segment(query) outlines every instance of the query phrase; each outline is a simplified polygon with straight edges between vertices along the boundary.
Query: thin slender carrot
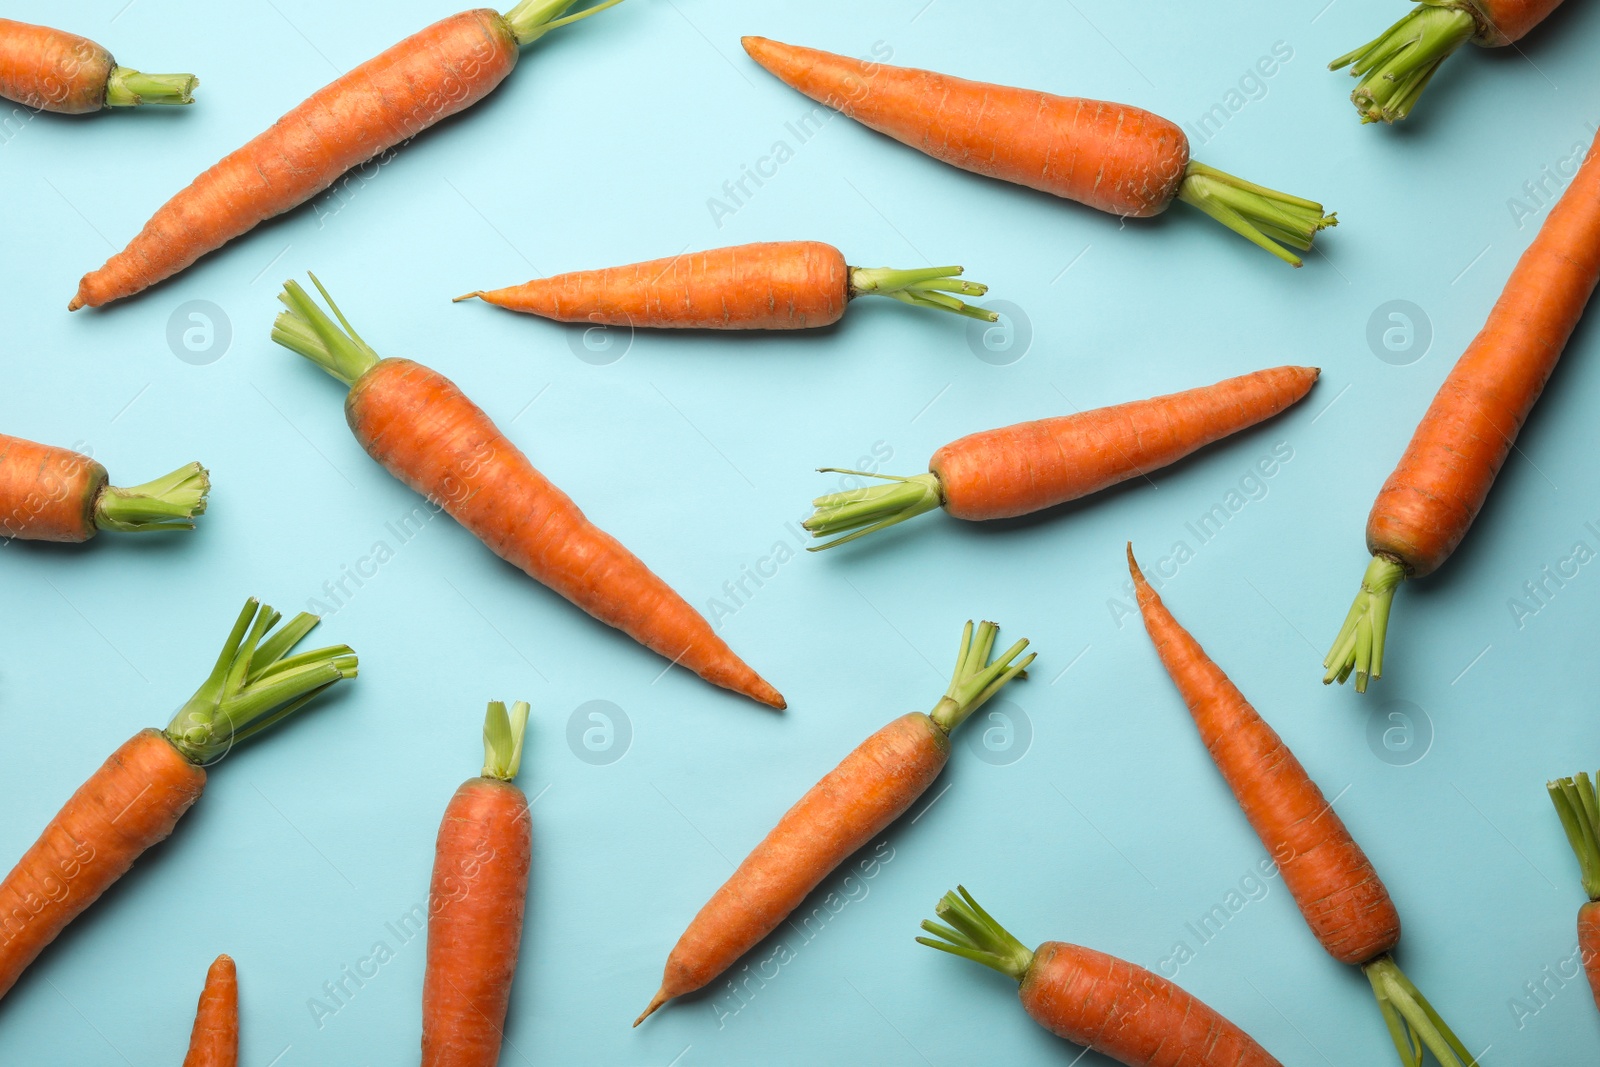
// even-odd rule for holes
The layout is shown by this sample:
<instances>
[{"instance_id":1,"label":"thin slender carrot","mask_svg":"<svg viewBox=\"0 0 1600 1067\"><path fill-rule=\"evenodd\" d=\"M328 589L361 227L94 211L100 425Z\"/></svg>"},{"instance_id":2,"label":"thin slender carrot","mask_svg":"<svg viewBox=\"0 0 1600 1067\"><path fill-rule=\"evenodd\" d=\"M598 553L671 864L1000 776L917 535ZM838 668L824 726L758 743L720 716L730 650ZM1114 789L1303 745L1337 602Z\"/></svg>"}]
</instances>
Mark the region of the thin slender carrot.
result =
<instances>
[{"instance_id":1,"label":"thin slender carrot","mask_svg":"<svg viewBox=\"0 0 1600 1067\"><path fill-rule=\"evenodd\" d=\"M1354 672L1356 691L1365 692L1369 679L1381 677L1389 614L1395 591L1403 579L1427 576L1444 563L1461 542L1479 512L1524 423L1543 390L1600 279L1600 138L1598 134L1584 163L1519 260L1485 324L1444 380L1392 474L1385 482L1369 514L1365 538L1372 557L1360 590L1324 662L1324 682L1344 681Z\"/></svg>"},{"instance_id":2,"label":"thin slender carrot","mask_svg":"<svg viewBox=\"0 0 1600 1067\"><path fill-rule=\"evenodd\" d=\"M239 997L235 962L227 954L218 956L209 968L199 1000L188 1051L183 1062L183 1067L237 1067L239 1055Z\"/></svg>"},{"instance_id":3,"label":"thin slender carrot","mask_svg":"<svg viewBox=\"0 0 1600 1067\"><path fill-rule=\"evenodd\" d=\"M1600 1010L1600 804L1594 783L1586 772L1575 776L1547 782L1547 789L1570 844L1579 862L1583 886L1587 900L1578 911L1577 928L1579 953L1596 1006Z\"/></svg>"},{"instance_id":4,"label":"thin slender carrot","mask_svg":"<svg viewBox=\"0 0 1600 1067\"><path fill-rule=\"evenodd\" d=\"M697 611L613 537L596 527L570 499L543 476L481 410L444 376L408 359L381 359L353 330L318 282L317 286L340 321L335 322L292 280L279 297L289 310L277 316L272 339L312 361L350 387L346 403L347 422L364 449L398 479L435 502L497 554L593 616L708 681L779 709L786 706L781 695L733 652Z\"/></svg>"},{"instance_id":5,"label":"thin slender carrot","mask_svg":"<svg viewBox=\"0 0 1600 1067\"><path fill-rule=\"evenodd\" d=\"M89 457L74 451L0 434L0 536L29 540L84 542L103 530L126 532L157 532L194 529L194 517L204 512L210 484L206 469L194 462L154 481L126 489L110 486L106 468Z\"/></svg>"},{"instance_id":6,"label":"thin slender carrot","mask_svg":"<svg viewBox=\"0 0 1600 1067\"><path fill-rule=\"evenodd\" d=\"M812 551L834 547L941 507L957 519L981 521L1025 515L1070 501L1169 465L1204 446L1274 416L1305 397L1321 373L1317 368L1286 366L1259 371L1186 391L972 434L941 447L932 457L927 474L904 478L828 467L825 471L882 479L887 484L826 495L814 500L815 513L802 524L816 537L835 537Z\"/></svg>"},{"instance_id":7,"label":"thin slender carrot","mask_svg":"<svg viewBox=\"0 0 1600 1067\"><path fill-rule=\"evenodd\" d=\"M110 52L87 38L56 29L0 18L0 96L35 109L67 114L83 114L111 107L130 107L146 104L190 104L199 79L190 74L147 74L117 65Z\"/></svg>"}]
</instances>

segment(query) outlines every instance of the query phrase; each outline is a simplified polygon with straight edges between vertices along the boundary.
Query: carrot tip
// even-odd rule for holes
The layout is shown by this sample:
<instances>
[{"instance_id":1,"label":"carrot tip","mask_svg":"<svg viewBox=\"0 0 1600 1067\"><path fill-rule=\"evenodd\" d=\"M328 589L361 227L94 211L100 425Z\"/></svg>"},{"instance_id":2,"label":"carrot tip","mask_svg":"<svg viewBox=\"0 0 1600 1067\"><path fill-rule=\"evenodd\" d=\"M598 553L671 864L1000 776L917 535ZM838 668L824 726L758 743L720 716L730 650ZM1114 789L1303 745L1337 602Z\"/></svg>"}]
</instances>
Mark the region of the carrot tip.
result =
<instances>
[{"instance_id":1,"label":"carrot tip","mask_svg":"<svg viewBox=\"0 0 1600 1067\"><path fill-rule=\"evenodd\" d=\"M452 302L460 302L475 298L481 298L484 292L480 290L458 296L453 298Z\"/></svg>"},{"instance_id":2,"label":"carrot tip","mask_svg":"<svg viewBox=\"0 0 1600 1067\"><path fill-rule=\"evenodd\" d=\"M636 1028L647 1018L654 1013L672 997L662 987L655 995L645 1010L635 1021L632 1025Z\"/></svg>"}]
</instances>

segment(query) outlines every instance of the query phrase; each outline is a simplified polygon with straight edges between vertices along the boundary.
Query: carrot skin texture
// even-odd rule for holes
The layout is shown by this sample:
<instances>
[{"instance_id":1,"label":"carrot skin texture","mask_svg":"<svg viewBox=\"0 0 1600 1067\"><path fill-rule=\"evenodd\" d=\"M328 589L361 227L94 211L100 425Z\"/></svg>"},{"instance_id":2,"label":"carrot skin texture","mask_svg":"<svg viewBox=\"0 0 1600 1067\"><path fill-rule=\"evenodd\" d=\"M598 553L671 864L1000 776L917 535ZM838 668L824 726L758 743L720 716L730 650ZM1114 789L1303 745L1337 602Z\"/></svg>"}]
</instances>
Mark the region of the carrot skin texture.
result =
<instances>
[{"instance_id":1,"label":"carrot skin texture","mask_svg":"<svg viewBox=\"0 0 1600 1067\"><path fill-rule=\"evenodd\" d=\"M352 384L346 403L347 423L365 450L399 480L439 505L497 554L595 617L708 681L777 708L785 707L782 696L733 653L702 616L613 537L593 525L562 491L549 482L475 404L444 376L410 360L384 358Z\"/></svg>"},{"instance_id":2,"label":"carrot skin texture","mask_svg":"<svg viewBox=\"0 0 1600 1067\"><path fill-rule=\"evenodd\" d=\"M1128 555L1139 608L1156 651L1188 707L1204 743L1247 818L1271 856L1311 930L1328 953L1344 964L1361 965L1395 948L1402 930L1397 910L1373 866L1300 762L1196 641L1173 617L1137 567L1130 548Z\"/></svg>"},{"instance_id":3,"label":"carrot skin texture","mask_svg":"<svg viewBox=\"0 0 1600 1067\"><path fill-rule=\"evenodd\" d=\"M1580 955L1596 1006L1600 1011L1600 901L1589 901L1579 909L1577 926Z\"/></svg>"},{"instance_id":4,"label":"carrot skin texture","mask_svg":"<svg viewBox=\"0 0 1600 1067\"><path fill-rule=\"evenodd\" d=\"M495 1067L500 1057L503 1030L522 935L531 858L531 830L526 797L515 785L489 778L475 778L464 783L453 796L440 826L430 889L427 953L423 998L422 1067Z\"/></svg>"},{"instance_id":5,"label":"carrot skin texture","mask_svg":"<svg viewBox=\"0 0 1600 1067\"><path fill-rule=\"evenodd\" d=\"M839 249L814 240L746 244L604 269L570 272L476 295L497 306L559 321L650 328L688 328L729 330L791 330L825 326L840 320L850 297L849 270Z\"/></svg>"},{"instance_id":6,"label":"carrot skin texture","mask_svg":"<svg viewBox=\"0 0 1600 1067\"><path fill-rule=\"evenodd\" d=\"M490 9L478 9L455 14L417 33L324 87L278 120L272 127L219 162L159 209L133 241L98 270L85 276L69 309L96 307L138 292L178 272L262 222L310 200L351 169L486 97L514 69L520 49L505 19Z\"/></svg>"},{"instance_id":7,"label":"carrot skin texture","mask_svg":"<svg viewBox=\"0 0 1600 1067\"><path fill-rule=\"evenodd\" d=\"M1519 40L1545 19L1561 4L1562 0L1463 0L1460 6L1474 15L1479 29L1474 40L1485 46L1504 46Z\"/></svg>"},{"instance_id":8,"label":"carrot skin texture","mask_svg":"<svg viewBox=\"0 0 1600 1067\"><path fill-rule=\"evenodd\" d=\"M83 114L100 110L104 105L108 80L115 64L110 52L93 41L61 30L0 18L0 96L34 109L66 114Z\"/></svg>"},{"instance_id":9,"label":"carrot skin texture","mask_svg":"<svg viewBox=\"0 0 1600 1067\"><path fill-rule=\"evenodd\" d=\"M237 1067L239 1042L239 1004L236 966L230 956L219 955L209 969L199 1001L188 1051L183 1062L183 1067Z\"/></svg>"},{"instance_id":10,"label":"carrot skin texture","mask_svg":"<svg viewBox=\"0 0 1600 1067\"><path fill-rule=\"evenodd\" d=\"M165 839L203 790L207 772L187 760L158 730L145 729L124 744L75 792L0 885L0 997L10 990L23 972L55 937L131 867L144 851Z\"/></svg>"},{"instance_id":11,"label":"carrot skin texture","mask_svg":"<svg viewBox=\"0 0 1600 1067\"><path fill-rule=\"evenodd\" d=\"M1055 418L1044 419L972 434L944 446L933 455L929 469L939 480L946 510L957 519L982 520L1019 516L1069 501L1172 463L1203 446L1276 415L1304 397L1320 375L1317 368L1287 366L1255 372L1196 389Z\"/></svg>"},{"instance_id":12,"label":"carrot skin texture","mask_svg":"<svg viewBox=\"0 0 1600 1067\"><path fill-rule=\"evenodd\" d=\"M1161 213L1176 197L1189 161L1188 139L1177 124L1136 107L972 81L928 71L863 61L757 37L744 37L744 49L759 64L797 91L875 130L955 167L1058 195L1119 216L1145 217Z\"/></svg>"},{"instance_id":13,"label":"carrot skin texture","mask_svg":"<svg viewBox=\"0 0 1600 1067\"><path fill-rule=\"evenodd\" d=\"M1047 942L1039 946L1018 991L1027 1013L1052 1033L1132 1067L1282 1067L1278 1062L1241 1028L1175 984L1143 968L1101 952L1061 942Z\"/></svg>"},{"instance_id":14,"label":"carrot skin texture","mask_svg":"<svg viewBox=\"0 0 1600 1067\"><path fill-rule=\"evenodd\" d=\"M95 536L94 504L101 491L108 485L108 473L101 464L77 452L0 434L0 535L13 538L59 542L84 542Z\"/></svg>"}]
</instances>

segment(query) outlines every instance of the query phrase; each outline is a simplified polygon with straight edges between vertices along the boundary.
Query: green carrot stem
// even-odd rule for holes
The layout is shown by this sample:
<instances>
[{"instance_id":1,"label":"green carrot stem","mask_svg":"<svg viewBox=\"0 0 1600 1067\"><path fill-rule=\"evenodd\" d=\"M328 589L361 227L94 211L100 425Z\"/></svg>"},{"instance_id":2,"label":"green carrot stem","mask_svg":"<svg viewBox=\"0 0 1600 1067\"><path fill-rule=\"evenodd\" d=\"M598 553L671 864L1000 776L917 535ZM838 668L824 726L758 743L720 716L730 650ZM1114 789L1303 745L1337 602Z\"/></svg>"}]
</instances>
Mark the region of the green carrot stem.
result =
<instances>
[{"instance_id":1,"label":"green carrot stem","mask_svg":"<svg viewBox=\"0 0 1600 1067\"><path fill-rule=\"evenodd\" d=\"M524 701L515 702L508 713L505 702L489 702L483 729L485 755L482 776L508 782L515 778L520 768L526 726L531 709L529 703Z\"/></svg>"},{"instance_id":2,"label":"green carrot stem","mask_svg":"<svg viewBox=\"0 0 1600 1067\"><path fill-rule=\"evenodd\" d=\"M1198 208L1253 243L1295 267L1302 266L1301 258L1285 248L1285 244L1306 251L1312 247L1315 236L1320 230L1337 225L1336 214L1325 214L1321 204L1248 182L1191 159L1177 197Z\"/></svg>"},{"instance_id":3,"label":"green carrot stem","mask_svg":"<svg viewBox=\"0 0 1600 1067\"><path fill-rule=\"evenodd\" d=\"M193 530L195 517L205 512L210 485L208 472L198 463L191 463L153 481L127 488L106 486L94 501L93 518L96 529L132 533Z\"/></svg>"},{"instance_id":4,"label":"green carrot stem","mask_svg":"<svg viewBox=\"0 0 1600 1067\"><path fill-rule=\"evenodd\" d=\"M108 78L104 102L106 107L132 107L144 105L187 105L193 103L193 92L200 82L193 74L148 74L129 68L119 66L114 68Z\"/></svg>"},{"instance_id":5,"label":"green carrot stem","mask_svg":"<svg viewBox=\"0 0 1600 1067\"><path fill-rule=\"evenodd\" d=\"M808 551L819 551L840 545L915 517L944 505L942 488L936 475L931 473L908 477L877 474L841 468L819 468L820 473L838 473L879 479L887 483L821 496L813 500L814 513L801 523L814 537L831 537L836 534L845 534L820 545L809 546Z\"/></svg>"},{"instance_id":6,"label":"green carrot stem","mask_svg":"<svg viewBox=\"0 0 1600 1067\"><path fill-rule=\"evenodd\" d=\"M271 335L275 342L307 358L347 385L351 385L382 358L354 330L315 275L308 274L338 320L336 324L295 280L287 281L278 299L289 309L278 314Z\"/></svg>"},{"instance_id":7,"label":"green carrot stem","mask_svg":"<svg viewBox=\"0 0 1600 1067\"><path fill-rule=\"evenodd\" d=\"M1365 693L1369 680L1381 677L1388 620L1395 591L1406 575L1405 568L1399 561L1385 555L1375 555L1364 574L1360 589L1333 645L1323 662L1325 668L1324 685L1336 681L1342 684L1354 671L1356 692Z\"/></svg>"},{"instance_id":8,"label":"green carrot stem","mask_svg":"<svg viewBox=\"0 0 1600 1067\"><path fill-rule=\"evenodd\" d=\"M850 268L850 296L867 295L887 296L915 306L947 311L982 321L992 322L999 321L997 313L973 306L946 294L955 293L971 296L981 296L989 292L986 285L959 279L964 269L958 265L910 270L899 270L891 268Z\"/></svg>"},{"instance_id":9,"label":"green carrot stem","mask_svg":"<svg viewBox=\"0 0 1600 1067\"><path fill-rule=\"evenodd\" d=\"M1337 70L1349 66L1351 75L1361 79L1350 97L1365 123L1380 121L1390 123L1406 118L1441 64L1477 32L1476 20L1470 10L1456 0L1423 0L1376 39L1331 62L1328 69Z\"/></svg>"},{"instance_id":10,"label":"green carrot stem","mask_svg":"<svg viewBox=\"0 0 1600 1067\"><path fill-rule=\"evenodd\" d=\"M572 14L566 14L578 0L521 0L503 16L521 46L527 46L553 30L582 20L617 4L622 0L606 0Z\"/></svg>"},{"instance_id":11,"label":"green carrot stem","mask_svg":"<svg viewBox=\"0 0 1600 1067\"><path fill-rule=\"evenodd\" d=\"M918 943L980 963L1021 982L1033 961L1034 953L1024 945L988 914L961 885L956 890L945 894L935 907L935 913L944 923L925 920L919 925L935 937L916 937Z\"/></svg>"},{"instance_id":12,"label":"green carrot stem","mask_svg":"<svg viewBox=\"0 0 1600 1067\"><path fill-rule=\"evenodd\" d=\"M1547 788L1569 842L1579 862L1584 891L1590 900L1600 900L1600 807L1594 783L1585 771L1574 776L1547 782Z\"/></svg>"},{"instance_id":13,"label":"green carrot stem","mask_svg":"<svg viewBox=\"0 0 1600 1067\"><path fill-rule=\"evenodd\" d=\"M965 625L951 684L929 716L947 735L1013 679L1022 675L1036 657L1031 653L1017 661L1028 645L1027 639L1020 640L991 662L990 657L999 628L992 622L982 622L977 627L969 620Z\"/></svg>"},{"instance_id":14,"label":"green carrot stem","mask_svg":"<svg viewBox=\"0 0 1600 1067\"><path fill-rule=\"evenodd\" d=\"M1421 1067L1423 1047L1432 1053L1442 1067L1477 1067L1477 1062L1419 990L1403 973L1390 955L1384 954L1362 966L1363 972L1369 980L1402 1063L1410 1067Z\"/></svg>"}]
</instances>

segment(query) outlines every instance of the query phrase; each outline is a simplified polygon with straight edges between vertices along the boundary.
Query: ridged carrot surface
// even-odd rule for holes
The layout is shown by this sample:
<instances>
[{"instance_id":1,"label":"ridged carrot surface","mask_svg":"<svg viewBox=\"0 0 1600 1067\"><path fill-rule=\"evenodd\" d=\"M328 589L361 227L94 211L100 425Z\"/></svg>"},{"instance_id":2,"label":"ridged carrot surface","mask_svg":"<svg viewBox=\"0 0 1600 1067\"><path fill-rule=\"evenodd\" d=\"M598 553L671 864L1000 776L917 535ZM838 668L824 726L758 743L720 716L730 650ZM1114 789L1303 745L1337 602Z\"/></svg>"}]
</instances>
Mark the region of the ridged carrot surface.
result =
<instances>
[{"instance_id":1,"label":"ridged carrot surface","mask_svg":"<svg viewBox=\"0 0 1600 1067\"><path fill-rule=\"evenodd\" d=\"M1591 901L1580 907L1577 924L1578 942L1580 956L1597 1009L1600 1009L1600 902Z\"/></svg>"},{"instance_id":2,"label":"ridged carrot surface","mask_svg":"<svg viewBox=\"0 0 1600 1067\"><path fill-rule=\"evenodd\" d=\"M1561 4L1563 0L1462 0L1459 6L1474 14L1478 29L1476 40L1488 46L1502 46L1519 40L1545 19Z\"/></svg>"},{"instance_id":3,"label":"ridged carrot surface","mask_svg":"<svg viewBox=\"0 0 1600 1067\"><path fill-rule=\"evenodd\" d=\"M240 1023L239 1018L239 996L236 966L232 958L224 954L217 957L209 969L199 1000L189 1046L182 1067L237 1067L239 1056Z\"/></svg>"},{"instance_id":4,"label":"ridged carrot surface","mask_svg":"<svg viewBox=\"0 0 1600 1067\"><path fill-rule=\"evenodd\" d=\"M60 542L83 542L96 535L93 512L96 496L108 483L108 473L101 464L77 452L0 434L0 534L9 537Z\"/></svg>"},{"instance_id":5,"label":"ridged carrot surface","mask_svg":"<svg viewBox=\"0 0 1600 1067\"><path fill-rule=\"evenodd\" d=\"M0 18L0 96L32 108L67 114L82 114L100 110L104 105L107 83L115 62L110 52L89 39L61 30Z\"/></svg>"}]
</instances>

